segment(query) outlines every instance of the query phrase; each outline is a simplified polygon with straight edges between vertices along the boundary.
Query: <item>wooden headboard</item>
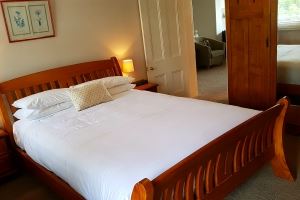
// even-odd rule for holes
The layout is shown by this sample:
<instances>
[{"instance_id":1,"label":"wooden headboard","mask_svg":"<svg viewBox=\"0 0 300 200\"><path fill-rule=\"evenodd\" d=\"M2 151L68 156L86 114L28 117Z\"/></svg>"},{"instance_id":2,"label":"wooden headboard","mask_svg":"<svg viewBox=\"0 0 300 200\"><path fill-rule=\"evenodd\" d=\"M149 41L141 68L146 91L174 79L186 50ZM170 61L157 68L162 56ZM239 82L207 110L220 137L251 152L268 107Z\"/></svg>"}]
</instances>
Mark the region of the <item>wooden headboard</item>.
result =
<instances>
[{"instance_id":1,"label":"wooden headboard","mask_svg":"<svg viewBox=\"0 0 300 200\"><path fill-rule=\"evenodd\" d=\"M12 125L14 121L12 114L17 110L12 106L11 106L14 101L21 98L40 92L52 89L61 88L65 88L70 86L79 84L84 82L101 78L109 76L121 76L122 74L117 58L113 57L110 59L83 63L66 66L52 69L32 74L14 79L0 84L0 92L1 96L0 101L0 118L3 124L3 129L9 133L12 133Z\"/></svg>"}]
</instances>

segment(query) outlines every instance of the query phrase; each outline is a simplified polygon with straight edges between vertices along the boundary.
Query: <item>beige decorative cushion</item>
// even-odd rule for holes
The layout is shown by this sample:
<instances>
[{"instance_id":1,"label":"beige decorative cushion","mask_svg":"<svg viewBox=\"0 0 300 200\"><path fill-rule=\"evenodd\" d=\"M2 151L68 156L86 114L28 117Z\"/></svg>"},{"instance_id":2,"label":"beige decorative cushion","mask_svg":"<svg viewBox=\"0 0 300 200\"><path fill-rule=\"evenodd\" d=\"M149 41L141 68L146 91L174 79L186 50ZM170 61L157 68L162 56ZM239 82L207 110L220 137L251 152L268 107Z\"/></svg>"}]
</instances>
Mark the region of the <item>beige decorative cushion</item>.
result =
<instances>
[{"instance_id":1,"label":"beige decorative cushion","mask_svg":"<svg viewBox=\"0 0 300 200\"><path fill-rule=\"evenodd\" d=\"M99 80L100 81L92 81L88 82L78 85L70 87L68 93L73 103L76 110L80 111L85 109L99 104L105 102L111 101L113 99L112 98L105 86L103 82Z\"/></svg>"}]
</instances>

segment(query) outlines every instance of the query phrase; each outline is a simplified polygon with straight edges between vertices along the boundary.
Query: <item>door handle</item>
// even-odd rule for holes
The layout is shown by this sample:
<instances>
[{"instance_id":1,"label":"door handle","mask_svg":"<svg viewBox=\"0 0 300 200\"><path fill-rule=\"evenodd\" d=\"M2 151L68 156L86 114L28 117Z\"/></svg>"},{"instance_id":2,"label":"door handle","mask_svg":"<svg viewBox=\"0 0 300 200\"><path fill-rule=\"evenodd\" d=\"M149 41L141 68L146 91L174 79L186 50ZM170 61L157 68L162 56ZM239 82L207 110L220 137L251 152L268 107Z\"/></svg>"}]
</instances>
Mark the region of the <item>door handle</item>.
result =
<instances>
[{"instance_id":1,"label":"door handle","mask_svg":"<svg viewBox=\"0 0 300 200\"><path fill-rule=\"evenodd\" d=\"M148 67L147 70L149 71L153 71L155 69L152 67Z\"/></svg>"},{"instance_id":2,"label":"door handle","mask_svg":"<svg viewBox=\"0 0 300 200\"><path fill-rule=\"evenodd\" d=\"M269 38L266 38L266 47L269 48Z\"/></svg>"}]
</instances>

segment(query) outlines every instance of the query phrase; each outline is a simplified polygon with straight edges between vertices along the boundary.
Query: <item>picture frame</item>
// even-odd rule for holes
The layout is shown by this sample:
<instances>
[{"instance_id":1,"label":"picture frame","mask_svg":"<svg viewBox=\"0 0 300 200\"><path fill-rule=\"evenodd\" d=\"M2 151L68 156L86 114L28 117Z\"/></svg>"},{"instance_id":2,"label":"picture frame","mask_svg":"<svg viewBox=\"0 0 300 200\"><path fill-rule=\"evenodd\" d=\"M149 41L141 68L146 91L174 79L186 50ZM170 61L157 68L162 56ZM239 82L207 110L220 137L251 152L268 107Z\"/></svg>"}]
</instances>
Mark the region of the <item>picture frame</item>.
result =
<instances>
[{"instance_id":1,"label":"picture frame","mask_svg":"<svg viewBox=\"0 0 300 200\"><path fill-rule=\"evenodd\" d=\"M53 24L53 19L51 13L51 9L49 0L32 0L28 1L22 0L11 0L9 1L1 1L1 6L7 32L8 38L10 43L31 40L39 39L44 38L55 37L55 32Z\"/></svg>"}]
</instances>

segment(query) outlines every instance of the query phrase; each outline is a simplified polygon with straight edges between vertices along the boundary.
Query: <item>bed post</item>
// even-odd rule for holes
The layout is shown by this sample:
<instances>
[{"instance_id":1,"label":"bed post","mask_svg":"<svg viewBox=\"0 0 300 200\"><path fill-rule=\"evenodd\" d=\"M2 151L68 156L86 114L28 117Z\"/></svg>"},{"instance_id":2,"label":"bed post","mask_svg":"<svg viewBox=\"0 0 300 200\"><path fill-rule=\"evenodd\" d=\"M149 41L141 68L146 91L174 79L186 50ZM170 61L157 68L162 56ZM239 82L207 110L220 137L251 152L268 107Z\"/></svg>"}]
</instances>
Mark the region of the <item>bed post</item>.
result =
<instances>
[{"instance_id":1,"label":"bed post","mask_svg":"<svg viewBox=\"0 0 300 200\"><path fill-rule=\"evenodd\" d=\"M281 99L280 99L278 103L279 104L283 106L282 110L279 116L277 117L275 125L273 134L274 146L274 150L275 154L274 157L271 162L274 174L279 177L290 181L294 181L295 179L291 172L286 160L284 149L284 142L283 144L284 136L284 122L287 110L289 106L289 102L287 98L285 97Z\"/></svg>"},{"instance_id":2,"label":"bed post","mask_svg":"<svg viewBox=\"0 0 300 200\"><path fill-rule=\"evenodd\" d=\"M14 121L12 113L11 115L11 110L9 104L5 95L4 94L0 94L0 121L2 122L3 128L9 135L10 141L14 148L16 146L15 141L13 137L13 127L12 129L13 123Z\"/></svg>"},{"instance_id":3,"label":"bed post","mask_svg":"<svg viewBox=\"0 0 300 200\"><path fill-rule=\"evenodd\" d=\"M135 185L132 193L131 200L153 200L154 190L152 183L149 179L143 179L143 180L139 182Z\"/></svg>"},{"instance_id":4,"label":"bed post","mask_svg":"<svg viewBox=\"0 0 300 200\"><path fill-rule=\"evenodd\" d=\"M0 115L1 113L0 119L2 123L4 130L9 133L12 133L12 125L14 120L12 114L11 115L9 104L5 95L4 94L0 94Z\"/></svg>"}]
</instances>

